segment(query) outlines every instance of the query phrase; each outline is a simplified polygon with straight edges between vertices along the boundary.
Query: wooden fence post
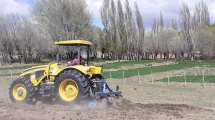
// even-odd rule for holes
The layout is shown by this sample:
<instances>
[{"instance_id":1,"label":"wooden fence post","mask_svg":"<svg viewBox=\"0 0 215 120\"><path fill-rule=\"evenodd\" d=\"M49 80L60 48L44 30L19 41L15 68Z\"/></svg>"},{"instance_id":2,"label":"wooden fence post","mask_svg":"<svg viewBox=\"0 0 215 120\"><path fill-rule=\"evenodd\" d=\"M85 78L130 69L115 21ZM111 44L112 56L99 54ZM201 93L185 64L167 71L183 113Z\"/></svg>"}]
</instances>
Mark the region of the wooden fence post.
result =
<instances>
[{"instance_id":1,"label":"wooden fence post","mask_svg":"<svg viewBox=\"0 0 215 120\"><path fill-rule=\"evenodd\" d=\"M184 86L187 86L186 73L185 71L184 74Z\"/></svg>"},{"instance_id":2,"label":"wooden fence post","mask_svg":"<svg viewBox=\"0 0 215 120\"><path fill-rule=\"evenodd\" d=\"M140 73L138 69L138 81L140 85L141 83Z\"/></svg>"},{"instance_id":3,"label":"wooden fence post","mask_svg":"<svg viewBox=\"0 0 215 120\"><path fill-rule=\"evenodd\" d=\"M154 84L154 78L153 80L152 70L151 72L151 83Z\"/></svg>"},{"instance_id":4,"label":"wooden fence post","mask_svg":"<svg viewBox=\"0 0 215 120\"><path fill-rule=\"evenodd\" d=\"M170 76L168 72L168 85L170 85Z\"/></svg>"},{"instance_id":5,"label":"wooden fence post","mask_svg":"<svg viewBox=\"0 0 215 120\"><path fill-rule=\"evenodd\" d=\"M13 79L13 74L11 69L10 71L10 77L12 81Z\"/></svg>"},{"instance_id":6,"label":"wooden fence post","mask_svg":"<svg viewBox=\"0 0 215 120\"><path fill-rule=\"evenodd\" d=\"M125 79L125 71L123 71L122 75L123 73L123 82Z\"/></svg>"},{"instance_id":7,"label":"wooden fence post","mask_svg":"<svg viewBox=\"0 0 215 120\"><path fill-rule=\"evenodd\" d=\"M202 86L204 89L205 85L205 71L203 71L202 74Z\"/></svg>"},{"instance_id":8,"label":"wooden fence post","mask_svg":"<svg viewBox=\"0 0 215 120\"><path fill-rule=\"evenodd\" d=\"M109 73L109 78L111 81L112 76L111 71Z\"/></svg>"}]
</instances>

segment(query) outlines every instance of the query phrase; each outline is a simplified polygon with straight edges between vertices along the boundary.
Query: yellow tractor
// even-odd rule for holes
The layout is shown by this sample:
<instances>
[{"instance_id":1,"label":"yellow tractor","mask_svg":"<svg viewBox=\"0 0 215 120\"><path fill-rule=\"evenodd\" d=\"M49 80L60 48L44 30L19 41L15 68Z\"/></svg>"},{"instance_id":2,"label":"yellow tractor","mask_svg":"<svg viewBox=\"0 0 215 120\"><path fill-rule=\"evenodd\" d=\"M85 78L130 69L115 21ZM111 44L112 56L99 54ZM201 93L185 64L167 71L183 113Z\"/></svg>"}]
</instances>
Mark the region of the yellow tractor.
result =
<instances>
[{"instance_id":1,"label":"yellow tractor","mask_svg":"<svg viewBox=\"0 0 215 120\"><path fill-rule=\"evenodd\" d=\"M90 48L93 44L89 41L83 40L68 40L64 41L59 41L54 44L61 46L72 46L77 48L77 60L80 61L82 57L81 54L84 48L86 57L86 63L78 63L71 65L59 63L51 63L47 65L38 66L27 69L22 72L17 79L12 82L10 87L9 92L10 99L14 102L24 102L32 104L36 103L37 100L47 100L45 101L54 100L58 100L64 103L70 103L79 100L91 97L96 98L103 98L116 97L121 96L121 92L117 90L115 91L112 90L104 79L102 75L102 67L94 66L89 66L90 52Z\"/></svg>"}]
</instances>

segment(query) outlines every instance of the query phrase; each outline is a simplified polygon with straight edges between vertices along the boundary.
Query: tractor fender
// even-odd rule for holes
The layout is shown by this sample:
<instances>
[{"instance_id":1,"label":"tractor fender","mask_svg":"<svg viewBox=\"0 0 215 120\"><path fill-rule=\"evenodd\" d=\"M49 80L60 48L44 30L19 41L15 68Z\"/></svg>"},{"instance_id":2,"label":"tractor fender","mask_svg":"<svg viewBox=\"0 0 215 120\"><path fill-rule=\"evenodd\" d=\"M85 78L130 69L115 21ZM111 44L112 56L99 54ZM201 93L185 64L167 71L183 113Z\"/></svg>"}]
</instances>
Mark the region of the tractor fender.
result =
<instances>
[{"instance_id":1,"label":"tractor fender","mask_svg":"<svg viewBox=\"0 0 215 120\"><path fill-rule=\"evenodd\" d=\"M74 70L78 71L84 75L88 75L92 77L95 76L101 76L102 70L102 68L101 67L91 66L76 65L74 66L69 66L58 71L57 74L53 74L57 76L58 75L67 70Z\"/></svg>"},{"instance_id":2,"label":"tractor fender","mask_svg":"<svg viewBox=\"0 0 215 120\"><path fill-rule=\"evenodd\" d=\"M78 65L76 66L67 67L63 69L59 72L58 73L57 75L59 75L64 72L70 70L75 70L79 72L84 75L88 75L88 72L89 68L85 66Z\"/></svg>"}]
</instances>

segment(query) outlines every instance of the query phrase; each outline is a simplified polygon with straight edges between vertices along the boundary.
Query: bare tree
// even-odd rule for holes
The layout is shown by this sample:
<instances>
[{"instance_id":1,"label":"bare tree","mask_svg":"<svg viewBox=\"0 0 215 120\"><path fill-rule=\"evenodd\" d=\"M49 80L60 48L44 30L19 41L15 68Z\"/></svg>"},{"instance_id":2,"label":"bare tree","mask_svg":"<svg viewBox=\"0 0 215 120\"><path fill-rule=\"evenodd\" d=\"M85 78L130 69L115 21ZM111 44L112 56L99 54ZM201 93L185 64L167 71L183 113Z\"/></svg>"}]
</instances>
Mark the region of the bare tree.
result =
<instances>
[{"instance_id":1,"label":"bare tree","mask_svg":"<svg viewBox=\"0 0 215 120\"><path fill-rule=\"evenodd\" d=\"M10 33L8 27L7 20L4 18L1 19L0 30L0 44L1 42L0 46L1 58L1 63L12 63L13 57L13 43L11 39L10 38Z\"/></svg>"},{"instance_id":2,"label":"bare tree","mask_svg":"<svg viewBox=\"0 0 215 120\"><path fill-rule=\"evenodd\" d=\"M192 59L193 59L193 57L192 53L194 49L194 42L191 34L192 30L192 18L189 7L184 3L182 6L181 10L180 8L180 14L181 24L180 22L181 27L182 39L186 41L186 44L188 48L188 57Z\"/></svg>"},{"instance_id":3,"label":"bare tree","mask_svg":"<svg viewBox=\"0 0 215 120\"><path fill-rule=\"evenodd\" d=\"M118 5L117 9L118 7L118 14L117 18L118 17L117 21L118 27L118 34L120 42L119 44L121 44L121 54L124 59L126 55L125 54L127 53L128 43L127 45L128 41L127 39L128 37L126 33L127 32L126 29L125 18L126 20L124 10L123 11L123 6L121 0L118 0L117 7Z\"/></svg>"},{"instance_id":4,"label":"bare tree","mask_svg":"<svg viewBox=\"0 0 215 120\"><path fill-rule=\"evenodd\" d=\"M143 50L144 42L144 37L145 35L144 22L143 18L141 14L138 6L136 2L135 4L136 16L137 27L138 31L137 36L137 45L135 45L139 48L137 48L138 50L138 60L140 59L140 55L141 55L143 59L143 55L144 49Z\"/></svg>"},{"instance_id":5,"label":"bare tree","mask_svg":"<svg viewBox=\"0 0 215 120\"><path fill-rule=\"evenodd\" d=\"M208 5L203 1L200 2L196 4L193 18L193 25L194 29L198 29L196 27L207 25L211 24L210 23L210 14L208 9Z\"/></svg>"},{"instance_id":6,"label":"bare tree","mask_svg":"<svg viewBox=\"0 0 215 120\"><path fill-rule=\"evenodd\" d=\"M176 19L172 19L171 22L171 28L175 30L178 30L178 24Z\"/></svg>"},{"instance_id":7,"label":"bare tree","mask_svg":"<svg viewBox=\"0 0 215 120\"><path fill-rule=\"evenodd\" d=\"M107 56L109 59L109 51L112 51L110 50L111 46L111 40L110 42L111 38L110 27L109 12L110 4L110 0L105 0L103 3L101 11L101 15L102 23L104 27L103 30L104 34L102 35L104 36L102 40L103 40L102 44L102 48L101 49L103 58L105 58Z\"/></svg>"},{"instance_id":8,"label":"bare tree","mask_svg":"<svg viewBox=\"0 0 215 120\"><path fill-rule=\"evenodd\" d=\"M0 35L1 33L0 42L1 42L0 46L1 58L2 58L1 63L12 63L16 62L23 63L38 62L40 61L40 57L45 54L44 49L48 48L50 44L47 44L48 40L49 39L44 40L44 38L41 42L40 38L42 37L42 34L37 34L39 33L36 25L35 25L28 20L22 17L15 15L12 15L5 17L4 20L0 21ZM47 34L46 37L47 39Z\"/></svg>"},{"instance_id":9,"label":"bare tree","mask_svg":"<svg viewBox=\"0 0 215 120\"><path fill-rule=\"evenodd\" d=\"M207 39L204 39L205 33L204 31L205 31L209 30L204 28L208 28L206 27L210 25L210 14L208 9L208 5L203 1L202 1L198 3L197 3L195 7L193 18L192 26L193 30L193 36L194 36L193 38L195 42L195 51L202 52L202 53L206 53L201 49L205 47L205 43L210 42ZM205 40L205 42L201 40ZM203 55L206 56L205 54ZM208 38L210 38L209 36Z\"/></svg>"},{"instance_id":10,"label":"bare tree","mask_svg":"<svg viewBox=\"0 0 215 120\"><path fill-rule=\"evenodd\" d=\"M128 0L125 0L125 2L122 2L119 0L116 2L113 0L107 0L103 2L103 4L101 14L102 20L104 27L103 32L104 30L104 38L107 43L108 48L104 48L102 51L106 51L108 55L111 59L140 59L144 52L143 50L144 36L144 25L143 18L141 14L137 5L137 4L133 7L131 7L131 6ZM136 8L135 9L135 13L134 13L132 8Z\"/></svg>"},{"instance_id":11,"label":"bare tree","mask_svg":"<svg viewBox=\"0 0 215 120\"><path fill-rule=\"evenodd\" d=\"M93 33L94 29L92 25L91 24L91 16L87 10L87 6L85 0L38 0L33 11L33 18L39 26L47 31L47 34L50 35L52 40L55 41L59 40L80 39L85 39L92 40L94 37ZM72 53L72 49L56 48L55 47L52 54L56 54L54 55L60 54L59 50L62 49L61 51L63 51L67 54L65 58L70 58Z\"/></svg>"},{"instance_id":12,"label":"bare tree","mask_svg":"<svg viewBox=\"0 0 215 120\"><path fill-rule=\"evenodd\" d=\"M54 41L62 39L76 39L87 38L85 31L87 29L90 27L90 14L87 12L86 7L87 9L86 4L84 0L38 0L35 6L34 11L34 17L38 22L41 26L45 28L51 36Z\"/></svg>"}]
</instances>

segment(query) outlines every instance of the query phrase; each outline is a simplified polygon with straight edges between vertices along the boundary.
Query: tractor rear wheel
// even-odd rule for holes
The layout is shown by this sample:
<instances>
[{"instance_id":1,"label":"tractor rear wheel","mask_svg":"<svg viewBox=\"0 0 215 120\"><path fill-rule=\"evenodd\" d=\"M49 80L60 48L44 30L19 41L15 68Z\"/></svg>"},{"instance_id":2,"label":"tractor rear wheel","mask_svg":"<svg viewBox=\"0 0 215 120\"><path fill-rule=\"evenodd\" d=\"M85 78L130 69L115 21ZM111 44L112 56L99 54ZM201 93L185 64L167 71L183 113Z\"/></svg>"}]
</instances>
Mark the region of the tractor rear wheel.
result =
<instances>
[{"instance_id":1,"label":"tractor rear wheel","mask_svg":"<svg viewBox=\"0 0 215 120\"><path fill-rule=\"evenodd\" d=\"M56 96L57 100L64 103L70 103L74 101L79 100L84 98L89 97L90 93L89 91L90 91L89 81L87 80L86 76L79 72L75 70L70 70L62 73L56 78L56 82L55 84L56 90L55 88Z\"/></svg>"},{"instance_id":2,"label":"tractor rear wheel","mask_svg":"<svg viewBox=\"0 0 215 120\"><path fill-rule=\"evenodd\" d=\"M19 79L18 79L14 81L13 81L9 89L9 96L12 102L16 102L14 103L20 102L24 102L30 104L35 104L36 102L36 101L33 97L33 92L34 88L32 87L31 82L30 80L26 80L23 78Z\"/></svg>"}]
</instances>

